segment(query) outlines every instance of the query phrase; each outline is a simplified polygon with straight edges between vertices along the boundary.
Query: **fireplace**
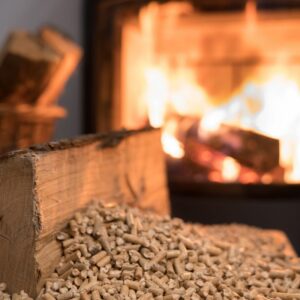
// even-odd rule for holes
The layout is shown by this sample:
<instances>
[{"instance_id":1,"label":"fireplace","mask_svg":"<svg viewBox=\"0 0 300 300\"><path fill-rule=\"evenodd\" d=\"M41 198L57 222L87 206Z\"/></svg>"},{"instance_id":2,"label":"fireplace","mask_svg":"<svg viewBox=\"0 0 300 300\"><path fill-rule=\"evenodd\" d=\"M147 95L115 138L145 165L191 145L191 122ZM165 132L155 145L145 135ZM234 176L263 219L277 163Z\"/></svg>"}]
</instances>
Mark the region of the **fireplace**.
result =
<instances>
[{"instance_id":1,"label":"fireplace","mask_svg":"<svg viewBox=\"0 0 300 300\"><path fill-rule=\"evenodd\" d=\"M300 179L300 147L297 142L300 135L300 43L296 38L300 31L300 11L273 11L259 10L254 1L247 1L240 10L216 12L206 12L194 3L187 1L150 2L142 3L134 1L125 2L101 1L96 10L99 15L94 37L95 70L92 113L96 114L91 124L97 131L122 128L138 128L148 125L163 128L162 143L171 165L178 165L178 158L184 161L179 169L186 174L189 180L203 182L231 182L267 184L276 183L297 183Z\"/></svg>"},{"instance_id":2,"label":"fireplace","mask_svg":"<svg viewBox=\"0 0 300 300\"><path fill-rule=\"evenodd\" d=\"M162 127L162 144L166 154L170 187L172 195L174 214L195 220L210 222L238 221L287 230L292 218L278 218L280 212L299 210L300 183L300 54L300 5L299 1L220 1L195 0L191 1L117 1L100 0L89 3L87 22L88 61L87 66L87 96L89 108L86 112L87 128L89 132L126 128L132 129L147 126ZM222 217L217 217L216 208L221 202ZM249 214L245 200L253 209L252 217L247 219ZM296 235L295 230L300 224L296 222L290 235ZM265 216L269 213L274 215L273 222ZM261 216L255 211L267 209ZM200 218L202 207L206 207ZM241 204L243 209L236 209Z\"/></svg>"}]
</instances>

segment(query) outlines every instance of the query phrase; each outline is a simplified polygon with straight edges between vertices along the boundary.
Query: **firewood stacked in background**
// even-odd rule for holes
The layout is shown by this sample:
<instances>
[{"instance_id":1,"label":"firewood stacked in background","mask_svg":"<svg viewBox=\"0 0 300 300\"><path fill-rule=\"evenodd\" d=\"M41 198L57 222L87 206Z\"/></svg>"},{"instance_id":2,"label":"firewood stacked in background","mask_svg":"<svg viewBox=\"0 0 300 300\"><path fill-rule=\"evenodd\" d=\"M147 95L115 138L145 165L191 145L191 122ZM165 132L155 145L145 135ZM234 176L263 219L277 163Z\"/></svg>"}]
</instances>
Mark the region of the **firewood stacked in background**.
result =
<instances>
[{"instance_id":1,"label":"firewood stacked in background","mask_svg":"<svg viewBox=\"0 0 300 300\"><path fill-rule=\"evenodd\" d=\"M82 53L81 48L69 39L59 32L49 27L41 28L39 34L33 34L21 31L13 32L8 38L2 50L0 57L0 152L4 152L16 148L26 147L34 143L41 143L49 141L52 136L55 120L64 117L66 114L65 110L57 105L57 101L68 79L79 63Z\"/></svg>"}]
</instances>

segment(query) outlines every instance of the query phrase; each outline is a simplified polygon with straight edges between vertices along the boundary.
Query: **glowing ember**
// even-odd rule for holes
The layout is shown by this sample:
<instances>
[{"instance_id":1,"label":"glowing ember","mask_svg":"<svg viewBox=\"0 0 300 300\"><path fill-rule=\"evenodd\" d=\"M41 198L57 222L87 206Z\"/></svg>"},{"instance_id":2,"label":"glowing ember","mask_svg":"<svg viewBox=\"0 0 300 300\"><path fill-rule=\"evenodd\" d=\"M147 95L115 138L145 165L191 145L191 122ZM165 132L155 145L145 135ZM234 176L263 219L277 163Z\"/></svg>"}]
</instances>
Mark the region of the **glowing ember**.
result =
<instances>
[{"instance_id":1,"label":"glowing ember","mask_svg":"<svg viewBox=\"0 0 300 300\"><path fill-rule=\"evenodd\" d=\"M222 170L222 177L225 182L234 182L238 179L240 171L240 165L233 158L229 157L228 157L223 161Z\"/></svg>"},{"instance_id":2,"label":"glowing ember","mask_svg":"<svg viewBox=\"0 0 300 300\"><path fill-rule=\"evenodd\" d=\"M173 121L169 121L165 126L162 135L162 144L164 152L171 156L171 157L179 159L184 157L185 151L184 153L183 145L176 139L175 135L177 127L177 123Z\"/></svg>"},{"instance_id":3,"label":"glowing ember","mask_svg":"<svg viewBox=\"0 0 300 300\"><path fill-rule=\"evenodd\" d=\"M172 135L166 132L163 132L162 135L162 143L164 152L171 156L171 157L179 159L183 157L184 155L184 151L181 143Z\"/></svg>"}]
</instances>

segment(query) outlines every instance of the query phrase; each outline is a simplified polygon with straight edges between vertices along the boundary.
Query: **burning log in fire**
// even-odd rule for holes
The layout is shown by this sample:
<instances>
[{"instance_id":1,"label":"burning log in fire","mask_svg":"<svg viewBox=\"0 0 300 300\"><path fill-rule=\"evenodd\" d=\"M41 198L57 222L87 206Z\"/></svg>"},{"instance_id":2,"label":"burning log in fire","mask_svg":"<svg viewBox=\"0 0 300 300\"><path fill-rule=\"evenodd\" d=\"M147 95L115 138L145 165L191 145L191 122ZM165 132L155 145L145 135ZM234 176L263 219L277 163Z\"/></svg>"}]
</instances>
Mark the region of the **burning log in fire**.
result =
<instances>
[{"instance_id":1,"label":"burning log in fire","mask_svg":"<svg viewBox=\"0 0 300 300\"><path fill-rule=\"evenodd\" d=\"M183 151L183 159L182 163L192 164L194 168L198 168L199 173L202 173L203 177L210 181L219 182L261 183L279 183L284 181L284 169L280 166L279 153L279 140L252 131L226 124L221 124L218 130L214 131L209 131L205 129L197 118L190 118L186 117L173 122L178 124L175 131L175 135L182 147Z\"/></svg>"},{"instance_id":2,"label":"burning log in fire","mask_svg":"<svg viewBox=\"0 0 300 300\"><path fill-rule=\"evenodd\" d=\"M198 138L200 142L208 145L213 149L234 158L243 165L262 173L271 171L272 170L279 165L279 140L258 133L253 131L226 124L221 124L217 131L211 132L208 131L200 125L198 126ZM197 130L195 127L190 130Z\"/></svg>"},{"instance_id":3,"label":"burning log in fire","mask_svg":"<svg viewBox=\"0 0 300 300\"><path fill-rule=\"evenodd\" d=\"M252 183L257 183L283 182L284 169L278 165L278 166L268 172L260 172L259 170L248 167L244 165L238 160L221 152L220 150L216 150L212 147L202 142L196 137L188 136L184 145L185 153L185 160L207 169L208 180L218 182L229 182Z\"/></svg>"}]
</instances>

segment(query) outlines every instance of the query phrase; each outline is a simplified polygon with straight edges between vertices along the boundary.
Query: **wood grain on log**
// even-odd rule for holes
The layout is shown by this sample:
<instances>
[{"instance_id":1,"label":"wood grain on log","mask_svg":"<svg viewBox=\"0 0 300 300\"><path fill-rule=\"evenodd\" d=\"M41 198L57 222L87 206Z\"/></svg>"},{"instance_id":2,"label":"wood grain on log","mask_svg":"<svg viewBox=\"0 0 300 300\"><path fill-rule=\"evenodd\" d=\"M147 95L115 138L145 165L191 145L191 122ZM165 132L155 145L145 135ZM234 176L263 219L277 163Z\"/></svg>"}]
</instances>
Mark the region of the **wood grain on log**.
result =
<instances>
[{"instance_id":1,"label":"wood grain on log","mask_svg":"<svg viewBox=\"0 0 300 300\"><path fill-rule=\"evenodd\" d=\"M124 202L164 214L169 212L168 194L166 184L164 158L160 143L160 130L142 130L134 132L125 132L103 135L94 135L79 139L63 141L34 147L28 150L22 150L14 152L1 158L0 165L0 281L6 281L11 292L23 289L34 296L60 258L60 249L54 238L56 232L61 229L72 216L76 210L83 208L94 199L101 199L105 201L111 201Z\"/></svg>"}]
</instances>

